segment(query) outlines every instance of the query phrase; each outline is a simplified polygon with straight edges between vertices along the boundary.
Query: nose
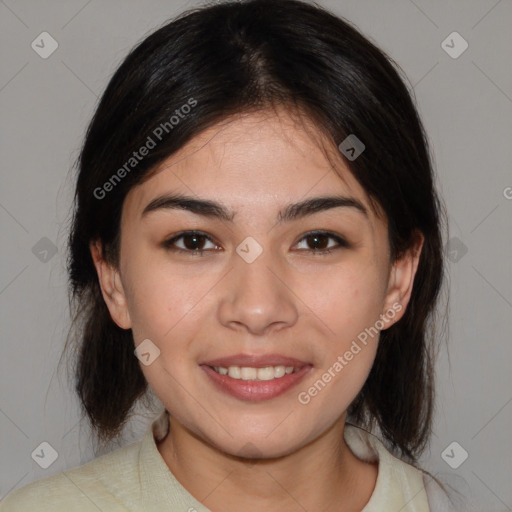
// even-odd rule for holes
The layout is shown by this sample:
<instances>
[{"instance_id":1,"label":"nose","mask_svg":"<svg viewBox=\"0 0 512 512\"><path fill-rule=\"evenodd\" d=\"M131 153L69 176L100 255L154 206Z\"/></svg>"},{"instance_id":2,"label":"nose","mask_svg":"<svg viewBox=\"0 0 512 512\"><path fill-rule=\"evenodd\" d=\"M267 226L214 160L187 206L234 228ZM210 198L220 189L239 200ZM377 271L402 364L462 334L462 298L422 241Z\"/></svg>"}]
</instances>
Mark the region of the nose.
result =
<instances>
[{"instance_id":1,"label":"nose","mask_svg":"<svg viewBox=\"0 0 512 512\"><path fill-rule=\"evenodd\" d=\"M232 329L243 330L254 335L264 335L273 330L280 330L294 325L298 319L297 297L293 293L290 274L287 270L284 262L280 262L272 256L271 251L263 250L262 254L255 260L249 263L236 253L233 254L233 267L223 282L223 290L218 310L219 321L225 326Z\"/></svg>"}]
</instances>

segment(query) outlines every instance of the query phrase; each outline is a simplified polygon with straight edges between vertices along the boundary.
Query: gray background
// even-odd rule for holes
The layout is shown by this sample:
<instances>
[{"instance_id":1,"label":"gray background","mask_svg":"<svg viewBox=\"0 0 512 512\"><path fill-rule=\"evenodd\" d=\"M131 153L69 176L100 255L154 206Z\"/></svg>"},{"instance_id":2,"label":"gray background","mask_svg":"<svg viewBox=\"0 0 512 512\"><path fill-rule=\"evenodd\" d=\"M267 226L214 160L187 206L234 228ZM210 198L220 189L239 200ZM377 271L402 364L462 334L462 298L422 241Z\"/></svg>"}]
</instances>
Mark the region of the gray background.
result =
<instances>
[{"instance_id":1,"label":"gray background","mask_svg":"<svg viewBox=\"0 0 512 512\"><path fill-rule=\"evenodd\" d=\"M438 365L438 398L434 438L421 462L425 468L480 504L478 510L493 511L512 510L512 441L512 380L511 376L512 278L512 175L512 72L510 61L512 46L512 0L446 1L395 0L333 1L319 2L352 22L399 63L409 78L432 145L439 181L438 186L448 207L451 239L447 248L451 296L448 351L442 348ZM111 74L132 46L168 18L200 3L188 1L7 0L0 2L1 65L0 69L1 149L2 174L0 193L1 258L0 279L1 333L0 386L0 499L13 489L88 461L94 457L85 426L79 423L77 402L64 376L56 371L69 324L65 267L65 247L73 183L71 171L89 118ZM42 469L30 455L44 440L57 450L59 458L47 469ZM51 56L44 60L30 46L43 31L48 31L60 46ZM450 57L440 44L455 30L469 43L468 49L457 58ZM447 464L440 454L455 440L470 456L455 470ZM149 418L134 422L126 439L137 439L145 429ZM462 457L461 447L449 453L452 464Z\"/></svg>"}]
</instances>

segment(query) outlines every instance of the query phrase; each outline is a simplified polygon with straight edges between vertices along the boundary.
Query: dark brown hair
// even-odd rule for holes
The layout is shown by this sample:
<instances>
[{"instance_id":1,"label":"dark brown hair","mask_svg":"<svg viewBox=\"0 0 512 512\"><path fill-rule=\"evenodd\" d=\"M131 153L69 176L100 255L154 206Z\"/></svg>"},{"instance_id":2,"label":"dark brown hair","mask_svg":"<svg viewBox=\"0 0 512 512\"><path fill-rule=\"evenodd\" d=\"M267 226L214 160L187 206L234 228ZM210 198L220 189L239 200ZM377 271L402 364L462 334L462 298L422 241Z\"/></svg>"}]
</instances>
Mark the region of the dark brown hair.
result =
<instances>
[{"instance_id":1,"label":"dark brown hair","mask_svg":"<svg viewBox=\"0 0 512 512\"><path fill-rule=\"evenodd\" d=\"M120 218L124 199L131 188L145 179L153 169L201 131L235 114L284 105L308 115L336 146L352 133L365 143L365 151L355 160L345 162L373 202L381 207L387 218L392 262L412 246L419 230L425 237L411 298L405 314L399 321L381 333L375 363L364 386L349 409L349 420L369 430L378 427L387 443L412 463L423 450L430 436L434 401L433 366L436 351L435 310L443 280L442 225L444 210L436 192L428 142L420 119L397 64L349 23L318 6L295 0L251 0L242 2L226 2L186 12L147 37L131 51L110 80L88 128L78 162L78 173L69 248L70 303L74 316L68 340L76 350L75 385L83 410L99 439L109 441L119 435L138 399L145 396L148 388L134 351L132 331L119 328L112 320L102 296L89 248L90 241L101 240L108 262L118 263ZM138 148L162 125L159 142L128 172L118 173ZM169 121L183 105L193 106L175 123ZM115 173L123 179L111 180Z\"/></svg>"}]
</instances>

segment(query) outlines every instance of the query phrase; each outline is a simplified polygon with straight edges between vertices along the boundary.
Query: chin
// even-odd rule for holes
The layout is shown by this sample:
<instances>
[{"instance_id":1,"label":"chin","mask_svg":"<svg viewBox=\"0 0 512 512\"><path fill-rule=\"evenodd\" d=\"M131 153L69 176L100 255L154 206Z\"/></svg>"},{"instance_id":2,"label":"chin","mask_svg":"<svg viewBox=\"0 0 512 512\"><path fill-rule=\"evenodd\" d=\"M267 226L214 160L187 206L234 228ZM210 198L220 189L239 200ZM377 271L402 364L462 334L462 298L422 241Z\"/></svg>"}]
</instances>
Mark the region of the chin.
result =
<instances>
[{"instance_id":1,"label":"chin","mask_svg":"<svg viewBox=\"0 0 512 512\"><path fill-rule=\"evenodd\" d=\"M265 432L260 434L246 434L231 437L224 432L221 439L207 438L202 438L207 442L223 452L232 456L253 459L269 459L282 457L291 454L306 444L311 439L303 434L297 433L284 432L267 434L277 427L275 423L272 428L265 429ZM232 431L244 432L241 428Z\"/></svg>"}]
</instances>

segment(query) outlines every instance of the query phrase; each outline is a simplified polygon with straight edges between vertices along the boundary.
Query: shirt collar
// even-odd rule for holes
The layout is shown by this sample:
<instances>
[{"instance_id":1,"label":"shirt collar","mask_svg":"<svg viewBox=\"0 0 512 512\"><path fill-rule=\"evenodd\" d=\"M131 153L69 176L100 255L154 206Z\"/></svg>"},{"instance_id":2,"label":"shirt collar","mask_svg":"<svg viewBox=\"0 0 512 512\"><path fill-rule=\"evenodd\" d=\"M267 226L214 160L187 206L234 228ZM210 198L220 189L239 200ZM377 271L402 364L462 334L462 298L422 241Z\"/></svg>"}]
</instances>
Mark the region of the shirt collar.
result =
<instances>
[{"instance_id":1,"label":"shirt collar","mask_svg":"<svg viewBox=\"0 0 512 512\"><path fill-rule=\"evenodd\" d=\"M400 510L404 512L428 512L428 503L421 473L419 470L393 456L376 436L359 427L346 423L344 431L344 438L352 453L361 460L379 462L379 469L375 488L369 501L361 512L380 512L385 503L387 510ZM178 510L204 512L211 512L185 489L170 470L158 450L156 443L167 435L169 427L168 411L164 411L151 425L142 441L139 459L139 471L141 482L144 510L151 511Z\"/></svg>"}]
</instances>

